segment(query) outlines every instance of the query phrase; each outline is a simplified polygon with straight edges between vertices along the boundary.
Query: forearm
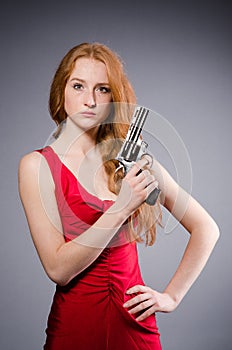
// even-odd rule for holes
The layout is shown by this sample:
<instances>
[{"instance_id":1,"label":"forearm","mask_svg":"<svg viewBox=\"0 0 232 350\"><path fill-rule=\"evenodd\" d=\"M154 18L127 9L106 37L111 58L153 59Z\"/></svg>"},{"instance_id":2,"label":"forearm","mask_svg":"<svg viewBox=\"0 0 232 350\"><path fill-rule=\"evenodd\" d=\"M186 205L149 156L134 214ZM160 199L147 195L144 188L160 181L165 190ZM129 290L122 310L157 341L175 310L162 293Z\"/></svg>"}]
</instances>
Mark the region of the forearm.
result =
<instances>
[{"instance_id":1,"label":"forearm","mask_svg":"<svg viewBox=\"0 0 232 350\"><path fill-rule=\"evenodd\" d=\"M207 225L204 227L199 227L192 231L190 238L182 259L173 277L164 292L169 294L175 302L178 305L188 291L199 275L203 269L214 247L219 236L219 231L215 223L210 224L212 225Z\"/></svg>"},{"instance_id":2,"label":"forearm","mask_svg":"<svg viewBox=\"0 0 232 350\"><path fill-rule=\"evenodd\" d=\"M78 274L89 266L93 262L94 262L116 233L120 228L127 218L127 212L117 210L117 204L115 203L87 230L82 234L73 240L64 244L57 250L56 254L52 280L61 285L65 285Z\"/></svg>"},{"instance_id":3,"label":"forearm","mask_svg":"<svg viewBox=\"0 0 232 350\"><path fill-rule=\"evenodd\" d=\"M55 195L53 181L45 160L41 181L39 182L38 174L41 174L41 159L36 152L23 159L19 168L19 191L32 237L34 243L42 264L49 278L58 284L64 285L95 261L100 254L131 214L139 208L149 194L156 186L155 179L146 173L137 175L138 171L144 164L144 160L136 163L123 179L120 191L113 205L106 211L102 215L93 225L82 234L75 239L69 242L65 242L62 227L62 223Z\"/></svg>"}]
</instances>

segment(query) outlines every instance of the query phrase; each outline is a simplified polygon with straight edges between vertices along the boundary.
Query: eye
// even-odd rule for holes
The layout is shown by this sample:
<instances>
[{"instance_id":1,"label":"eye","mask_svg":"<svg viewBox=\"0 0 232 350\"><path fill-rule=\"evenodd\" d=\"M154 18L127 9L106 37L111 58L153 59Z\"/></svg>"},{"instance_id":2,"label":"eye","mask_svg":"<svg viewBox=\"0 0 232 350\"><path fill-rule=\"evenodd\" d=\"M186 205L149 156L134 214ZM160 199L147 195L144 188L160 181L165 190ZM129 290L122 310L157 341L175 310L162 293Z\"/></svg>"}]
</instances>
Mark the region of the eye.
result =
<instances>
[{"instance_id":1,"label":"eye","mask_svg":"<svg viewBox=\"0 0 232 350\"><path fill-rule=\"evenodd\" d=\"M77 90L81 90L83 87L83 85L79 83L75 83L73 86L74 89Z\"/></svg>"},{"instance_id":2,"label":"eye","mask_svg":"<svg viewBox=\"0 0 232 350\"><path fill-rule=\"evenodd\" d=\"M101 92L99 93L106 94L111 92L111 91L109 87L101 86L97 88L96 91Z\"/></svg>"}]
</instances>

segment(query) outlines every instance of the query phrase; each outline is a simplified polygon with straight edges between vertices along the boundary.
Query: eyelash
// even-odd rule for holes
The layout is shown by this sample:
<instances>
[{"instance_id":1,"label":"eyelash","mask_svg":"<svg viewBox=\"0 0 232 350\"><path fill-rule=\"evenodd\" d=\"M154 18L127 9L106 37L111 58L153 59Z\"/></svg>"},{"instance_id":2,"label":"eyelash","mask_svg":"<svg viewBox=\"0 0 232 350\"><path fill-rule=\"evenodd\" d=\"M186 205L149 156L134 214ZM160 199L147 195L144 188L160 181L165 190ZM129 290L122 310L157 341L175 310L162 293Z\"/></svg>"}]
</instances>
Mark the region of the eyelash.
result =
<instances>
[{"instance_id":1,"label":"eyelash","mask_svg":"<svg viewBox=\"0 0 232 350\"><path fill-rule=\"evenodd\" d=\"M83 86L83 85L75 83L73 86L74 89L80 90Z\"/></svg>"},{"instance_id":2,"label":"eyelash","mask_svg":"<svg viewBox=\"0 0 232 350\"><path fill-rule=\"evenodd\" d=\"M101 93L106 94L111 92L110 88L109 88L102 86L98 88Z\"/></svg>"},{"instance_id":3,"label":"eyelash","mask_svg":"<svg viewBox=\"0 0 232 350\"><path fill-rule=\"evenodd\" d=\"M110 88L103 86L101 86L96 89L96 90L103 94L106 94L111 92ZM83 86L82 84L75 83L73 86L73 88L77 90L80 90L84 87Z\"/></svg>"}]
</instances>

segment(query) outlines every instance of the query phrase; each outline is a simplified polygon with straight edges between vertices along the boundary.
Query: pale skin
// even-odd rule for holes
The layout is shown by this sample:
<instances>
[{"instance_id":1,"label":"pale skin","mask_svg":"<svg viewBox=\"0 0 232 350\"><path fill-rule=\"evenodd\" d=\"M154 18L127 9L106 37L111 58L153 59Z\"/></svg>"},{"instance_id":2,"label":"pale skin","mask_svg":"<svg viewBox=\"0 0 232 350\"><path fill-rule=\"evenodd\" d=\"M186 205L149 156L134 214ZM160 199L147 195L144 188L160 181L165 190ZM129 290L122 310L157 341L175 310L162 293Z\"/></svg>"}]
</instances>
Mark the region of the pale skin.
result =
<instances>
[{"instance_id":1,"label":"pale skin","mask_svg":"<svg viewBox=\"0 0 232 350\"><path fill-rule=\"evenodd\" d=\"M219 236L219 230L214 220L198 202L184 191L161 165L155 162L154 167L155 177L147 171L143 171L137 176L138 170L145 165L146 160L139 160L123 179L121 189L118 196L108 190L106 173L101 165L101 157L95 144L95 138L98 124L104 121L104 113L100 107L105 106L111 101L111 94L105 65L101 62L86 58L81 58L77 62L67 84L65 91L65 109L68 115L66 128L63 134L51 146L65 164L75 175L89 192L103 199L110 199L114 201L112 205L81 237L65 243L54 191L54 183L46 161L38 152L32 152L21 159L19 167L19 190L33 240L44 269L51 280L60 285L65 285L69 282L96 259L128 217L143 203L151 191L159 185L161 192L160 200L163 206L170 211L190 235L189 241L181 261L173 277L163 292L159 292L147 286L136 285L127 290L128 294L139 293L125 303L124 307L132 314L141 313L136 321L141 321L155 312L171 312L177 307L204 267ZM94 179L87 176L85 174L94 174ZM91 127L96 127L90 132L86 131ZM83 167L85 176L80 173Z\"/></svg>"}]
</instances>

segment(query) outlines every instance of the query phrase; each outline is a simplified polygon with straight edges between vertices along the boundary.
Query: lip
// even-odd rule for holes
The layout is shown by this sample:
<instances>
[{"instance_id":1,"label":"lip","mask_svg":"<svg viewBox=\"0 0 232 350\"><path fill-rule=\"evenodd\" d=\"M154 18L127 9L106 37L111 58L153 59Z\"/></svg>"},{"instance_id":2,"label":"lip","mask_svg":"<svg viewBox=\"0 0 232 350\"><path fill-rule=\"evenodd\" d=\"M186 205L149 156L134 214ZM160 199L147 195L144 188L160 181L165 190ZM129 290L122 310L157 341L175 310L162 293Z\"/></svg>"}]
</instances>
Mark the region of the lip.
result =
<instances>
[{"instance_id":1,"label":"lip","mask_svg":"<svg viewBox=\"0 0 232 350\"><path fill-rule=\"evenodd\" d=\"M83 111L85 112L81 112L81 116L82 115L86 117L92 117L96 116L96 113L94 113L90 111Z\"/></svg>"}]
</instances>

